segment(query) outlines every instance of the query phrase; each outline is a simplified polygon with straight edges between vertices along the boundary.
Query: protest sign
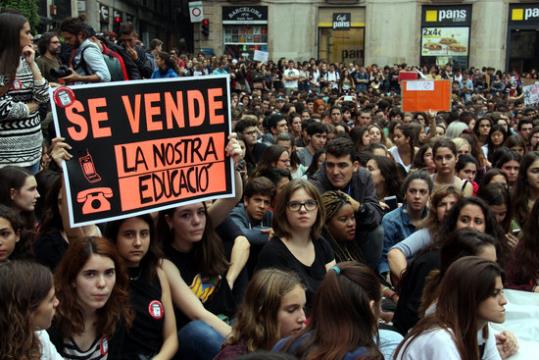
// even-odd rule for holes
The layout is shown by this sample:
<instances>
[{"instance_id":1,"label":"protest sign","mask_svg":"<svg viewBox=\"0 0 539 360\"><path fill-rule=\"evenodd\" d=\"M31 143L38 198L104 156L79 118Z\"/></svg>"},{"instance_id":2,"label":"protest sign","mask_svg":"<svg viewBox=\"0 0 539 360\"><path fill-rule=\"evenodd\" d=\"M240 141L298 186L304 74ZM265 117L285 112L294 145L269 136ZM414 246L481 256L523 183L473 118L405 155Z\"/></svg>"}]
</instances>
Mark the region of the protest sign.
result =
<instances>
[{"instance_id":1,"label":"protest sign","mask_svg":"<svg viewBox=\"0 0 539 360\"><path fill-rule=\"evenodd\" d=\"M524 100L525 106L530 106L539 103L539 83L535 83L530 85L524 86L523 87Z\"/></svg>"},{"instance_id":2,"label":"protest sign","mask_svg":"<svg viewBox=\"0 0 539 360\"><path fill-rule=\"evenodd\" d=\"M269 57L269 53L265 51L255 50L254 51L253 61L259 61L263 63L265 63L268 61Z\"/></svg>"},{"instance_id":3,"label":"protest sign","mask_svg":"<svg viewBox=\"0 0 539 360\"><path fill-rule=\"evenodd\" d=\"M418 78L418 72L414 71L400 71L398 80L400 84L403 80L417 80Z\"/></svg>"},{"instance_id":4,"label":"protest sign","mask_svg":"<svg viewBox=\"0 0 539 360\"><path fill-rule=\"evenodd\" d=\"M67 143L72 146L73 158L64 164L64 176L71 226L77 226L114 220L212 198L226 197L234 195L232 159L225 159L225 147L230 129L229 76L209 76L205 77L136 81L74 86L49 91L53 105L53 115L57 134L65 138Z\"/></svg>"},{"instance_id":5,"label":"protest sign","mask_svg":"<svg viewBox=\"0 0 539 360\"><path fill-rule=\"evenodd\" d=\"M402 111L407 112L446 111L450 111L451 107L451 84L449 80L403 80L401 85L402 105Z\"/></svg>"}]
</instances>

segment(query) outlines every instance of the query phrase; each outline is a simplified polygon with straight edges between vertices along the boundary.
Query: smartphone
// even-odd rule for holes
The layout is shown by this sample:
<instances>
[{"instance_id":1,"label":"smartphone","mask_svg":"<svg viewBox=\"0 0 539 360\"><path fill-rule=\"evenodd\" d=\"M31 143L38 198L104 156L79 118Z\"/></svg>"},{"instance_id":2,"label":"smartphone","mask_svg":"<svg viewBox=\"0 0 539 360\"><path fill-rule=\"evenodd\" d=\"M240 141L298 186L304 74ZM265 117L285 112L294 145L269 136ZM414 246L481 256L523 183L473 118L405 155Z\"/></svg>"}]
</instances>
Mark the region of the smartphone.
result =
<instances>
[{"instance_id":1,"label":"smartphone","mask_svg":"<svg viewBox=\"0 0 539 360\"><path fill-rule=\"evenodd\" d=\"M353 96L347 95L345 95L343 100L345 101L343 102L353 102L354 100Z\"/></svg>"},{"instance_id":2,"label":"smartphone","mask_svg":"<svg viewBox=\"0 0 539 360\"><path fill-rule=\"evenodd\" d=\"M398 206L398 202L396 196L389 196L384 198L384 202L390 207L390 210L393 210L397 208Z\"/></svg>"}]
</instances>

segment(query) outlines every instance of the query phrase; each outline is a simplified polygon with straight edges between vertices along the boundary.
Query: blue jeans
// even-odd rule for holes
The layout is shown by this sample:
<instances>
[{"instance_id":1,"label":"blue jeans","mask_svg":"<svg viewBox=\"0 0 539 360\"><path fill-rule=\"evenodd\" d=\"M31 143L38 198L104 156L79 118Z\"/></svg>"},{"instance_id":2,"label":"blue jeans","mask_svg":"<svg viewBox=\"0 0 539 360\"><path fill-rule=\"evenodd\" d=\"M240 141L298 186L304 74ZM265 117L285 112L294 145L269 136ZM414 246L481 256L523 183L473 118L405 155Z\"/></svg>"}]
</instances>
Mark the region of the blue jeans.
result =
<instances>
[{"instance_id":1,"label":"blue jeans","mask_svg":"<svg viewBox=\"0 0 539 360\"><path fill-rule=\"evenodd\" d=\"M212 360L219 351L224 340L224 337L211 327L201 320L194 320L185 325L179 332L179 349L178 353L181 359L204 360Z\"/></svg>"}]
</instances>

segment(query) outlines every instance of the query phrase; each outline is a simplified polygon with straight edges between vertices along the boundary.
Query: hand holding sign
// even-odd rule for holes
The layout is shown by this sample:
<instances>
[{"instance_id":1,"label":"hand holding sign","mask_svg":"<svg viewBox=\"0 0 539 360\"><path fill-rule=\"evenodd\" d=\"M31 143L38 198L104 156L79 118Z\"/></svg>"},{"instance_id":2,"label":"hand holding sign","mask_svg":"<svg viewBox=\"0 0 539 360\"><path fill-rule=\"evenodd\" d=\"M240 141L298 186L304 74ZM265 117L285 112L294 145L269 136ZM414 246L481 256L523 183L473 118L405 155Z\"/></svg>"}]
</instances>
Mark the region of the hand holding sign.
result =
<instances>
[{"instance_id":1,"label":"hand holding sign","mask_svg":"<svg viewBox=\"0 0 539 360\"><path fill-rule=\"evenodd\" d=\"M66 161L71 159L73 157L68 150L71 150L71 146L69 144L65 143L65 139L61 137L57 137L52 140L51 148L50 153L51 158L55 161L59 168L62 168L62 164L64 160Z\"/></svg>"},{"instance_id":2,"label":"hand holding sign","mask_svg":"<svg viewBox=\"0 0 539 360\"><path fill-rule=\"evenodd\" d=\"M244 157L244 153L237 139L237 135L236 133L232 133L228 136L228 140L229 140L225 149L226 156L231 157L234 161L235 166L237 166L243 158Z\"/></svg>"}]
</instances>

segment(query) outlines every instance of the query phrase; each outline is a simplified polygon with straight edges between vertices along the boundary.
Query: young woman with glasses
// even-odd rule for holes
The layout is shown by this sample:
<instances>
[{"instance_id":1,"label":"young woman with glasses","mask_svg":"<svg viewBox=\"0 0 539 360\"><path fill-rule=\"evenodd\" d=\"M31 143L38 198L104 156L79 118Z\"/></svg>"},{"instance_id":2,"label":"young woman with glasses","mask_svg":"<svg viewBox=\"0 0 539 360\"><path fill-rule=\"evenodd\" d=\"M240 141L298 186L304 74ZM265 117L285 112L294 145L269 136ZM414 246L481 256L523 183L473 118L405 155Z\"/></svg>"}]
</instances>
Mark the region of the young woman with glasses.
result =
<instances>
[{"instance_id":1,"label":"young woman with glasses","mask_svg":"<svg viewBox=\"0 0 539 360\"><path fill-rule=\"evenodd\" d=\"M335 263L333 250L327 241L320 236L324 221L324 210L319 192L312 184L304 180L292 180L277 197L273 220L273 228L275 235L264 247L259 256L257 268L259 269L272 267L295 272L299 276L306 286L307 298L307 305L310 303L326 272Z\"/></svg>"}]
</instances>

